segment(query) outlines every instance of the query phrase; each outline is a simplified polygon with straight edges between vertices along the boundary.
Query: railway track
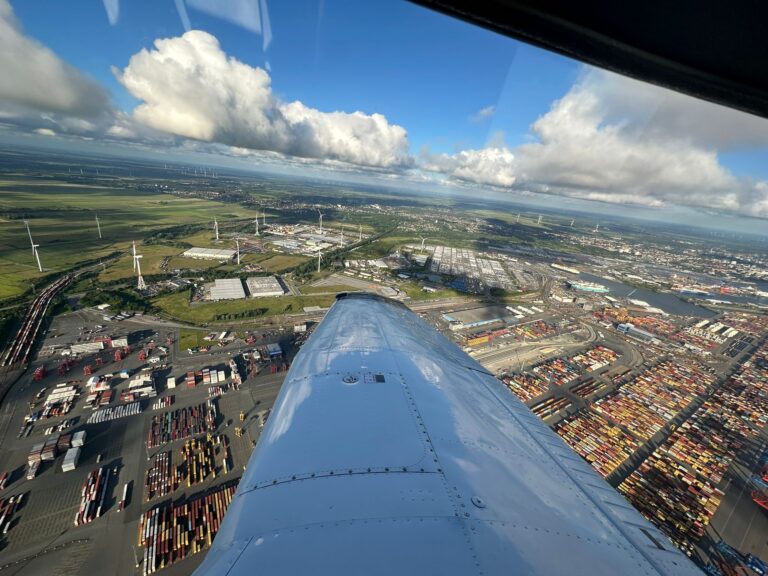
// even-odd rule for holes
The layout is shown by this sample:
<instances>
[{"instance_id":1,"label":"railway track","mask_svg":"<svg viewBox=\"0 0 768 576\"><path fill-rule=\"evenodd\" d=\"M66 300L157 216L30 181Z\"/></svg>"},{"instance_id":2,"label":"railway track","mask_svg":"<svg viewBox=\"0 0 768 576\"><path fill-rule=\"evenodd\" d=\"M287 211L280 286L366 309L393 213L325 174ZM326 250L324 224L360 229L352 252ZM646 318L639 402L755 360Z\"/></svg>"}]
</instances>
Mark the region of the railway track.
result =
<instances>
[{"instance_id":1,"label":"railway track","mask_svg":"<svg viewBox=\"0 0 768 576\"><path fill-rule=\"evenodd\" d=\"M10 341L3 355L0 366L7 367L19 365L24 366L28 364L29 357L51 302L55 296L70 284L74 280L84 273L88 272L103 264L99 263L61 276L48 286L34 299L27 312L17 333Z\"/></svg>"}]
</instances>

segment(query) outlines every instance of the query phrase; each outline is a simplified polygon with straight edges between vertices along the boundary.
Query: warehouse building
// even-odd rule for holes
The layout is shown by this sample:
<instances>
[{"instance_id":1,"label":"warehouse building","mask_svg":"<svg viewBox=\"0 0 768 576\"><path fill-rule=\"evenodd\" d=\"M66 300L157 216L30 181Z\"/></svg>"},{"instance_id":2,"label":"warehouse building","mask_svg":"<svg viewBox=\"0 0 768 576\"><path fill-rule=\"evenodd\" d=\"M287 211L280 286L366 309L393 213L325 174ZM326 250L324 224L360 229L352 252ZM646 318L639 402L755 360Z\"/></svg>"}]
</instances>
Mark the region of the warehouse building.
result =
<instances>
[{"instance_id":1,"label":"warehouse building","mask_svg":"<svg viewBox=\"0 0 768 576\"><path fill-rule=\"evenodd\" d=\"M636 327L630 323L622 323L617 326L618 331L623 333L640 339L649 341L654 339L657 337L651 333Z\"/></svg>"},{"instance_id":2,"label":"warehouse building","mask_svg":"<svg viewBox=\"0 0 768 576\"><path fill-rule=\"evenodd\" d=\"M184 257L199 259L204 259L219 260L223 261L230 260L235 256L236 252L233 250L224 249L206 248L194 247L187 250L183 253Z\"/></svg>"},{"instance_id":3,"label":"warehouse building","mask_svg":"<svg viewBox=\"0 0 768 576\"><path fill-rule=\"evenodd\" d=\"M276 276L269 276L265 277L251 277L246 280L246 284L251 297L263 297L282 296L285 292L282 285Z\"/></svg>"},{"instance_id":4,"label":"warehouse building","mask_svg":"<svg viewBox=\"0 0 768 576\"><path fill-rule=\"evenodd\" d=\"M214 284L210 290L210 300L219 300L240 299L245 298L245 292L241 280L237 278L232 279L216 279Z\"/></svg>"}]
</instances>

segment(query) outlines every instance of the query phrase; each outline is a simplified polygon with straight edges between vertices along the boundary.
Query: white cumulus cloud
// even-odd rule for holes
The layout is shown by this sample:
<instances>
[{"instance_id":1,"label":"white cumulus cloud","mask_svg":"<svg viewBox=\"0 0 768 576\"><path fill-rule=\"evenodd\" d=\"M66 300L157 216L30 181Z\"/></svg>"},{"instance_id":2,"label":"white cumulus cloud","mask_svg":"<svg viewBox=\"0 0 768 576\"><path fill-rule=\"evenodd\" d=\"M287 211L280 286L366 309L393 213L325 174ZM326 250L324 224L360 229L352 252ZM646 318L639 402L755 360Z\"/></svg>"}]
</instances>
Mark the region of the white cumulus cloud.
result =
<instances>
[{"instance_id":1,"label":"white cumulus cloud","mask_svg":"<svg viewBox=\"0 0 768 576\"><path fill-rule=\"evenodd\" d=\"M763 186L735 176L719 162L718 148L753 145L764 137L768 143L768 122L607 72L592 70L533 124L532 131L538 141L516 148L518 181L547 187L551 192L604 201L659 206L670 203L732 211L757 216L768 216ZM724 133L702 128L699 123L723 127Z\"/></svg>"},{"instance_id":2,"label":"white cumulus cloud","mask_svg":"<svg viewBox=\"0 0 768 576\"><path fill-rule=\"evenodd\" d=\"M19 117L38 112L93 118L105 113L109 107L107 93L102 87L62 60L49 49L35 40L24 35L8 1L0 0L0 78L0 102Z\"/></svg>"},{"instance_id":3,"label":"white cumulus cloud","mask_svg":"<svg viewBox=\"0 0 768 576\"><path fill-rule=\"evenodd\" d=\"M515 157L507 147L488 147L483 149L469 150L464 150L454 154L423 154L421 160L421 167L425 170L444 174L455 180L479 184L505 187L509 187L516 183L515 168Z\"/></svg>"},{"instance_id":4,"label":"white cumulus cloud","mask_svg":"<svg viewBox=\"0 0 768 576\"><path fill-rule=\"evenodd\" d=\"M127 67L116 75L119 80L133 96L142 101L132 113L136 120L157 130L202 141L222 143L237 148L268 150L301 157L337 160L359 165L377 167L402 167L410 164L407 134L404 128L389 123L383 115L358 112L322 112L298 102L283 103L272 93L270 75L263 69L250 66L226 54L215 37L203 31L190 31L180 37L156 40L152 50L144 50L132 56Z\"/></svg>"}]
</instances>

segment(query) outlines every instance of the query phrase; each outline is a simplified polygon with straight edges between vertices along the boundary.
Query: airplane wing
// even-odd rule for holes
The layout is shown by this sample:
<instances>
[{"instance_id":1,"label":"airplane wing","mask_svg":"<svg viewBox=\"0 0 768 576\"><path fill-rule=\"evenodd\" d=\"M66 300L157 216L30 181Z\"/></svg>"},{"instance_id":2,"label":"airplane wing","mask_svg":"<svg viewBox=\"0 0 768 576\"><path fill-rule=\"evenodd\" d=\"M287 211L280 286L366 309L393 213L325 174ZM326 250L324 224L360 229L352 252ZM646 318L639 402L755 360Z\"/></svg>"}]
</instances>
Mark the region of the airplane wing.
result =
<instances>
[{"instance_id":1,"label":"airplane wing","mask_svg":"<svg viewBox=\"0 0 768 576\"><path fill-rule=\"evenodd\" d=\"M440 575L607 575L701 575L698 569L490 373L400 303L367 294L341 294L294 361L210 552L195 574L201 576L261 574Z\"/></svg>"}]
</instances>

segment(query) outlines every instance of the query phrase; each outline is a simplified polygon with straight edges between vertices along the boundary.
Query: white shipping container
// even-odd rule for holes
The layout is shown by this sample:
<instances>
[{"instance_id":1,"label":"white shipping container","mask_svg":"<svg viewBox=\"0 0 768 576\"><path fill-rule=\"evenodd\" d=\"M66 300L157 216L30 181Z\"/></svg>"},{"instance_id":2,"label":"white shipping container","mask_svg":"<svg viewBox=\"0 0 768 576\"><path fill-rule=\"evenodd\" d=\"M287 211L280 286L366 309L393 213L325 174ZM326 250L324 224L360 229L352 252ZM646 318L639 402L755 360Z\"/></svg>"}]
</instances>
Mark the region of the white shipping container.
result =
<instances>
[{"instance_id":1,"label":"white shipping container","mask_svg":"<svg viewBox=\"0 0 768 576\"><path fill-rule=\"evenodd\" d=\"M74 470L76 468L80 455L81 451L81 447L75 447L68 450L65 455L62 465L62 471L66 472Z\"/></svg>"},{"instance_id":2,"label":"white shipping container","mask_svg":"<svg viewBox=\"0 0 768 576\"><path fill-rule=\"evenodd\" d=\"M83 431L79 431L74 433L72 437L71 445L74 447L81 447L84 445L86 438L86 433L83 429Z\"/></svg>"},{"instance_id":3,"label":"white shipping container","mask_svg":"<svg viewBox=\"0 0 768 576\"><path fill-rule=\"evenodd\" d=\"M168 377L167 380L167 387L168 389L172 389L176 387L176 381L175 377Z\"/></svg>"}]
</instances>

